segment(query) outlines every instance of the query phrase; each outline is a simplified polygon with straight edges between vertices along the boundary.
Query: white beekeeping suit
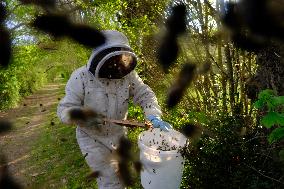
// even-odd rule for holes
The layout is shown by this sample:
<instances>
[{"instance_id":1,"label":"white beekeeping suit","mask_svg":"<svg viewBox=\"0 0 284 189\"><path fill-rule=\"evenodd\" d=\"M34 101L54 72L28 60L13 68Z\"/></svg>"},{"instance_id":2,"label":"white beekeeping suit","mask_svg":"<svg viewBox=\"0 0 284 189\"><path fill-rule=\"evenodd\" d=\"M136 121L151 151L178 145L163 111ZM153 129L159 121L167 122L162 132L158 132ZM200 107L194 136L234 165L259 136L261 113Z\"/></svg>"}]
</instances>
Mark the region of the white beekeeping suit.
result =
<instances>
[{"instance_id":1,"label":"white beekeeping suit","mask_svg":"<svg viewBox=\"0 0 284 189\"><path fill-rule=\"evenodd\" d=\"M106 43L94 50L86 66L81 67L73 72L66 86L66 96L59 102L57 113L62 122L68 124L70 123L69 112L71 108L89 108L109 118L119 120L126 119L127 115L129 98L133 97L134 103L139 105L143 108L145 116L151 115L160 116L161 111L154 93L141 79L134 70L136 63L127 71L125 76L119 79L105 78L99 77L107 72L104 66L109 58L118 55L125 54L129 55L136 60L136 56L130 47L126 36L117 31L107 30L102 32L106 38ZM125 128L111 123L101 126L99 130L94 127L77 127L76 132L77 141L84 156L86 154L86 161L93 171L98 171L102 174L97 180L100 189L119 189L123 187L114 169L110 164L109 159L113 150L117 148L118 141L126 132Z\"/></svg>"}]
</instances>

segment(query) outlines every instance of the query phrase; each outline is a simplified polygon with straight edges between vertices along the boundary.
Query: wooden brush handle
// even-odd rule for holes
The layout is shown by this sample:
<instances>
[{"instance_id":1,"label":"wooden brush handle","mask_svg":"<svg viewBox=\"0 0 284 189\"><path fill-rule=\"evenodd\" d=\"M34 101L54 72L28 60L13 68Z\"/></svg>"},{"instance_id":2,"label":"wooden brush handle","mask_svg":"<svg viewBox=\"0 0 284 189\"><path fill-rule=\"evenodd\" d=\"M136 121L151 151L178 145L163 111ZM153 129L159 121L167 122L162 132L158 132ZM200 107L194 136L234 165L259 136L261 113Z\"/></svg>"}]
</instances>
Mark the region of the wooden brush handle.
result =
<instances>
[{"instance_id":1,"label":"wooden brush handle","mask_svg":"<svg viewBox=\"0 0 284 189\"><path fill-rule=\"evenodd\" d=\"M148 129L152 127L152 124L150 122L146 121L144 123L133 121L126 120L122 120L106 119L105 117L104 121L107 122L116 124L128 127L139 127L146 128Z\"/></svg>"}]
</instances>

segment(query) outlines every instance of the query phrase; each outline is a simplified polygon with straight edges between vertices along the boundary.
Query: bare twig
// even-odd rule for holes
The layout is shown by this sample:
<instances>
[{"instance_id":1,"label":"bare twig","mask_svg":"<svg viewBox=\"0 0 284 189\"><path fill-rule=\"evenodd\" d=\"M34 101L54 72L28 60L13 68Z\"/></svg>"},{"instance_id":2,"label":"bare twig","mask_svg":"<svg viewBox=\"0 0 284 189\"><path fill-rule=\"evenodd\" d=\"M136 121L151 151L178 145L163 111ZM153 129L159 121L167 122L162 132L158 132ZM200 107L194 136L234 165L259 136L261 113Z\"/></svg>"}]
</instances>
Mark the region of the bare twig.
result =
<instances>
[{"instance_id":1,"label":"bare twig","mask_svg":"<svg viewBox=\"0 0 284 189\"><path fill-rule=\"evenodd\" d=\"M217 62L209 51L207 52L210 58L216 65L219 69L225 76L227 79L229 77L227 73L223 70Z\"/></svg>"},{"instance_id":2,"label":"bare twig","mask_svg":"<svg viewBox=\"0 0 284 189\"><path fill-rule=\"evenodd\" d=\"M54 67L55 66L51 66L45 70L44 73L48 72L48 71Z\"/></svg>"},{"instance_id":3,"label":"bare twig","mask_svg":"<svg viewBox=\"0 0 284 189\"><path fill-rule=\"evenodd\" d=\"M265 175L255 168L250 166L245 163L243 164L245 165L258 173L264 177L268 178L269 179L277 182L283 185L284 185L284 183L281 182L281 181L266 175Z\"/></svg>"},{"instance_id":4,"label":"bare twig","mask_svg":"<svg viewBox=\"0 0 284 189\"><path fill-rule=\"evenodd\" d=\"M254 137L248 140L247 141L234 143L235 144L242 144L247 143L255 139L260 138L266 138L266 136L258 136Z\"/></svg>"}]
</instances>

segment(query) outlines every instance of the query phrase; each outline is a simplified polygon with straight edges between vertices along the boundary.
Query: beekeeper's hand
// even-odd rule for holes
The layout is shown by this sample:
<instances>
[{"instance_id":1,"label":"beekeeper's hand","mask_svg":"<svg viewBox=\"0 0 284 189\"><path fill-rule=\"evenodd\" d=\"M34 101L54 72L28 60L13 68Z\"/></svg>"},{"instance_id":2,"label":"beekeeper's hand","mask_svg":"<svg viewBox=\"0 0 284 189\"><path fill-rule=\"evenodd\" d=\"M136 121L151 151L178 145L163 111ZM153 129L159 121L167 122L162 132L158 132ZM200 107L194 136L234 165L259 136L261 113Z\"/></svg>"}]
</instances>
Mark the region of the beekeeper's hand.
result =
<instances>
[{"instance_id":1,"label":"beekeeper's hand","mask_svg":"<svg viewBox=\"0 0 284 189\"><path fill-rule=\"evenodd\" d=\"M161 119L160 117L152 115L148 115L150 116L147 116L147 118L152 124L154 128L159 128L164 131L168 131L167 132L171 129L172 129L172 126L168 123L162 120Z\"/></svg>"}]
</instances>

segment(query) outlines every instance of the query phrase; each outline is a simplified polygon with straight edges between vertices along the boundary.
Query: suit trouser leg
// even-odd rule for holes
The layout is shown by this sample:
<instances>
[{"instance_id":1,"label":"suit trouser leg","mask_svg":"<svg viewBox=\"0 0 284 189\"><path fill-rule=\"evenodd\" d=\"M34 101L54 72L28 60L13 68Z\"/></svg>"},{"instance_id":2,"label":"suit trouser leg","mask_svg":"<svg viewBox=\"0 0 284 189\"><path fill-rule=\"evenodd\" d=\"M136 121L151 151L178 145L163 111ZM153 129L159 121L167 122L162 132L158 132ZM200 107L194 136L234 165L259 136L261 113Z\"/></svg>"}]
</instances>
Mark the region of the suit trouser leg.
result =
<instances>
[{"instance_id":1,"label":"suit trouser leg","mask_svg":"<svg viewBox=\"0 0 284 189\"><path fill-rule=\"evenodd\" d=\"M99 171L100 175L97 179L98 187L100 189L122 189L124 188L120 181L118 177L115 169L114 166L116 162L111 162L110 158L112 155L111 151L103 145L98 142L97 142L87 134L77 129L76 135L78 143L80 147L82 153L85 155L87 154L86 158L85 158L87 163L92 170L93 171Z\"/></svg>"}]
</instances>

